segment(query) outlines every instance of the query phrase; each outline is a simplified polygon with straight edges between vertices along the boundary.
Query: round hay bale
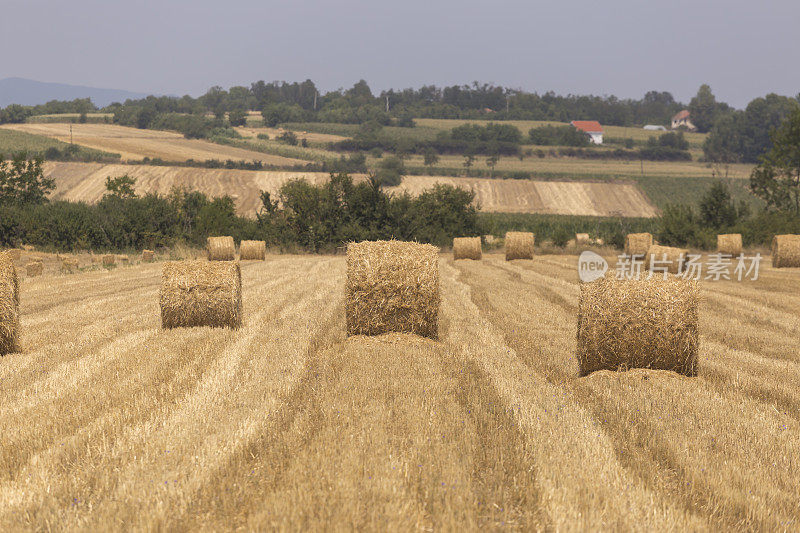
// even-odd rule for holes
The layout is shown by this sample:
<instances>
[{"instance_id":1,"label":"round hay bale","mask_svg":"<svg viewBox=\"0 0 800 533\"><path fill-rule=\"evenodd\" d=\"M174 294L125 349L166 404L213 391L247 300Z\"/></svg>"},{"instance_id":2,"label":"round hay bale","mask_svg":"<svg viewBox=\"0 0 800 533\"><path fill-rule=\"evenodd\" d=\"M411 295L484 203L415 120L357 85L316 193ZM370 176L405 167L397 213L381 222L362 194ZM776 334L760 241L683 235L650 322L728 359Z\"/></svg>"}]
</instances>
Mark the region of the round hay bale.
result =
<instances>
[{"instance_id":1,"label":"round hay bale","mask_svg":"<svg viewBox=\"0 0 800 533\"><path fill-rule=\"evenodd\" d=\"M518 232L508 231L505 236L505 255L507 261L517 259L533 259L535 239L534 234L530 232Z\"/></svg>"},{"instance_id":2,"label":"round hay bale","mask_svg":"<svg viewBox=\"0 0 800 533\"><path fill-rule=\"evenodd\" d=\"M240 244L240 260L265 260L266 252L266 245L265 241L253 240L243 240Z\"/></svg>"},{"instance_id":3,"label":"round hay bale","mask_svg":"<svg viewBox=\"0 0 800 533\"><path fill-rule=\"evenodd\" d=\"M39 276L43 274L43 265L42 261L32 261L26 264L26 272L28 277L32 277Z\"/></svg>"},{"instance_id":4,"label":"round hay bale","mask_svg":"<svg viewBox=\"0 0 800 533\"><path fill-rule=\"evenodd\" d=\"M116 256L113 254L106 254L102 256L102 265L105 266L114 266L116 262Z\"/></svg>"},{"instance_id":5,"label":"round hay bale","mask_svg":"<svg viewBox=\"0 0 800 533\"><path fill-rule=\"evenodd\" d=\"M0 356L18 351L19 319L19 280L13 262L13 255L3 251L0 255Z\"/></svg>"},{"instance_id":6,"label":"round hay bale","mask_svg":"<svg viewBox=\"0 0 800 533\"><path fill-rule=\"evenodd\" d=\"M644 267L649 270L652 266L663 272L665 266L668 273L677 274L683 270L689 250L677 248L657 245L652 245L648 250L645 259L645 263Z\"/></svg>"},{"instance_id":7,"label":"round hay bale","mask_svg":"<svg viewBox=\"0 0 800 533\"><path fill-rule=\"evenodd\" d=\"M742 238L741 234L719 234L717 238L717 253L736 257L742 254L743 250Z\"/></svg>"},{"instance_id":8,"label":"round hay bale","mask_svg":"<svg viewBox=\"0 0 800 533\"><path fill-rule=\"evenodd\" d=\"M789 234L785 235L775 235L772 242L772 266L776 268L796 267L800 267L800 235L794 235Z\"/></svg>"},{"instance_id":9,"label":"round hay bale","mask_svg":"<svg viewBox=\"0 0 800 533\"><path fill-rule=\"evenodd\" d=\"M589 234L587 233L576 233L575 239L575 243L578 245L588 245L592 244L592 241Z\"/></svg>"},{"instance_id":10,"label":"round hay bale","mask_svg":"<svg viewBox=\"0 0 800 533\"><path fill-rule=\"evenodd\" d=\"M78 259L74 258L64 258L61 263L61 271L65 273L71 273L75 272L78 268L79 264Z\"/></svg>"},{"instance_id":11,"label":"round hay bale","mask_svg":"<svg viewBox=\"0 0 800 533\"><path fill-rule=\"evenodd\" d=\"M626 237L624 255L633 256L645 256L650 248L654 243L652 234L648 233L639 233L635 234L628 234Z\"/></svg>"},{"instance_id":12,"label":"round hay bale","mask_svg":"<svg viewBox=\"0 0 800 533\"><path fill-rule=\"evenodd\" d=\"M240 327L242 322L242 291L240 266L238 262L213 262L194 260L190 261L170 261L163 264L160 297L162 328L210 326L236 328Z\"/></svg>"},{"instance_id":13,"label":"round hay bale","mask_svg":"<svg viewBox=\"0 0 800 533\"><path fill-rule=\"evenodd\" d=\"M207 245L208 259L216 261L235 261L235 247L233 239L231 236L222 236L220 237L207 237Z\"/></svg>"},{"instance_id":14,"label":"round hay bale","mask_svg":"<svg viewBox=\"0 0 800 533\"><path fill-rule=\"evenodd\" d=\"M699 289L696 281L683 279L676 276L618 280L611 275L592 282L581 284L577 340L577 357L581 377L602 369L613 370L639 368L670 370L689 376L697 376L699 339L699 318L698 311Z\"/></svg>"},{"instance_id":15,"label":"round hay bale","mask_svg":"<svg viewBox=\"0 0 800 533\"><path fill-rule=\"evenodd\" d=\"M482 256L481 237L461 237L453 239L453 252L454 260L463 259L481 260Z\"/></svg>"},{"instance_id":16,"label":"round hay bale","mask_svg":"<svg viewBox=\"0 0 800 533\"><path fill-rule=\"evenodd\" d=\"M153 262L154 260L154 251L148 250L143 250L142 252L141 261L146 263Z\"/></svg>"},{"instance_id":17,"label":"round hay bale","mask_svg":"<svg viewBox=\"0 0 800 533\"><path fill-rule=\"evenodd\" d=\"M348 244L347 252L347 276L345 296L347 331L348 335L376 335L392 332L404 332L432 338L438 338L438 319L440 303L438 249L432 245L398 241L374 241Z\"/></svg>"}]
</instances>

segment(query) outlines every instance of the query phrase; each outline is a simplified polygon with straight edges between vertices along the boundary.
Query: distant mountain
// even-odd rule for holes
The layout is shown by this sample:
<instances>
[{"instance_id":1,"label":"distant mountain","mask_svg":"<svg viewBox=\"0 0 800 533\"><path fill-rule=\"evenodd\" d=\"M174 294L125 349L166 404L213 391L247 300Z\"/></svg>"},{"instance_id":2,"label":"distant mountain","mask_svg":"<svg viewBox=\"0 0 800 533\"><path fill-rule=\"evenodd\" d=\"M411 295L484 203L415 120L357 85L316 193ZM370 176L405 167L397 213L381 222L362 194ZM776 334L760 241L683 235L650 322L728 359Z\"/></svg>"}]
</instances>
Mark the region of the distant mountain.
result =
<instances>
[{"instance_id":1,"label":"distant mountain","mask_svg":"<svg viewBox=\"0 0 800 533\"><path fill-rule=\"evenodd\" d=\"M91 98L92 102L99 107L103 107L113 102L123 102L127 99L134 98L144 98L146 94L122 90L96 88L55 83L42 82L20 78L8 78L0 80L0 107L5 107L11 104L32 105L43 104L52 100L73 100L77 98Z\"/></svg>"}]
</instances>

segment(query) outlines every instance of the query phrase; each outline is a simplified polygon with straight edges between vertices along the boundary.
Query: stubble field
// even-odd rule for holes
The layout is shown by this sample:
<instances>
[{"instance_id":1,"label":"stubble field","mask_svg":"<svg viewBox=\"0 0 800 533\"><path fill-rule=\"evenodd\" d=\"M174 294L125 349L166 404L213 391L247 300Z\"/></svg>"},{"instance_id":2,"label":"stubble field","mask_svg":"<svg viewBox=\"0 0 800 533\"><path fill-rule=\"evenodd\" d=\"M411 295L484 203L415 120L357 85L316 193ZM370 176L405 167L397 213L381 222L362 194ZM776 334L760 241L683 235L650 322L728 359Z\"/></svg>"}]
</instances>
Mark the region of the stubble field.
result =
<instances>
[{"instance_id":1,"label":"stubble field","mask_svg":"<svg viewBox=\"0 0 800 533\"><path fill-rule=\"evenodd\" d=\"M509 263L491 253L478 263L441 258L442 298L439 342L403 335L346 338L343 309L345 262L341 256L270 256L265 263L243 263L245 325L238 331L202 328L161 331L158 302L160 264L68 275L22 279L22 352L0 358L0 530L35 529L259 530L270 529L399 529L796 530L800 525L800 355L797 348L800 272L765 268L757 283L702 283L700 373L696 379L659 371L601 372L579 379L574 358L578 289L574 256L539 256L534 260Z\"/></svg>"}]
</instances>

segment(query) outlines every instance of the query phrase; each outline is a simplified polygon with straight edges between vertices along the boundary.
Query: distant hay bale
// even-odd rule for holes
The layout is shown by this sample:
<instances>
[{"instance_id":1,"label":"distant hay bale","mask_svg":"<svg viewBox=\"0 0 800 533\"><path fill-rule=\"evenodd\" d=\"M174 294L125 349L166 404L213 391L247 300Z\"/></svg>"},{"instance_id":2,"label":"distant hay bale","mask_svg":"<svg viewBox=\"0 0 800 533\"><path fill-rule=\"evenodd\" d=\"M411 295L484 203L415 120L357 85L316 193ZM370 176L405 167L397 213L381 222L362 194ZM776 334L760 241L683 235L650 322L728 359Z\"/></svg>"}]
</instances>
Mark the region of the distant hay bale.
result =
<instances>
[{"instance_id":1,"label":"distant hay bale","mask_svg":"<svg viewBox=\"0 0 800 533\"><path fill-rule=\"evenodd\" d=\"M223 236L221 237L208 237L207 242L208 259L218 261L235 261L235 247L233 239L231 236Z\"/></svg>"},{"instance_id":2,"label":"distant hay bale","mask_svg":"<svg viewBox=\"0 0 800 533\"><path fill-rule=\"evenodd\" d=\"M3 251L0 255L0 356L18 351L19 319L19 280L13 262L13 255Z\"/></svg>"},{"instance_id":3,"label":"distant hay bale","mask_svg":"<svg viewBox=\"0 0 800 533\"><path fill-rule=\"evenodd\" d=\"M453 252L454 260L463 259L481 260L482 254L481 237L460 237L453 240Z\"/></svg>"},{"instance_id":4,"label":"distant hay bale","mask_svg":"<svg viewBox=\"0 0 800 533\"><path fill-rule=\"evenodd\" d=\"M128 263L129 261L129 256L124 254L116 254L115 256L117 261L121 263Z\"/></svg>"},{"instance_id":5,"label":"distant hay bale","mask_svg":"<svg viewBox=\"0 0 800 533\"><path fill-rule=\"evenodd\" d=\"M506 260L523 259L533 259L535 239L534 234L529 232L518 232L508 231L505 236L505 252Z\"/></svg>"},{"instance_id":6,"label":"distant hay bale","mask_svg":"<svg viewBox=\"0 0 800 533\"><path fill-rule=\"evenodd\" d=\"M163 266L160 299L162 323L162 328L210 326L236 328L240 327L242 322L242 291L240 266L238 262L214 262L191 260L166 262Z\"/></svg>"},{"instance_id":7,"label":"distant hay bale","mask_svg":"<svg viewBox=\"0 0 800 533\"><path fill-rule=\"evenodd\" d=\"M65 273L70 273L75 272L78 268L79 264L78 259L74 258L64 258L61 263L61 271Z\"/></svg>"},{"instance_id":8,"label":"distant hay bale","mask_svg":"<svg viewBox=\"0 0 800 533\"><path fill-rule=\"evenodd\" d=\"M105 266L114 266L116 262L116 256L113 254L105 254L101 256L102 261L102 265Z\"/></svg>"},{"instance_id":9,"label":"distant hay bale","mask_svg":"<svg viewBox=\"0 0 800 533\"><path fill-rule=\"evenodd\" d=\"M142 252L141 261L146 263L153 262L154 260L154 252L150 250L143 250Z\"/></svg>"},{"instance_id":10,"label":"distant hay bale","mask_svg":"<svg viewBox=\"0 0 800 533\"><path fill-rule=\"evenodd\" d=\"M800 235L789 235L777 235L773 238L772 245L772 264L774 268L800 267Z\"/></svg>"},{"instance_id":11,"label":"distant hay bale","mask_svg":"<svg viewBox=\"0 0 800 533\"><path fill-rule=\"evenodd\" d=\"M25 251L34 251L35 249L36 248L32 245L26 245L24 244L20 247Z\"/></svg>"},{"instance_id":12,"label":"distant hay bale","mask_svg":"<svg viewBox=\"0 0 800 533\"><path fill-rule=\"evenodd\" d=\"M440 303L438 249L432 245L398 241L375 241L349 244L347 249L346 318L348 335L376 335L392 332L404 332L432 338L438 338L438 319Z\"/></svg>"},{"instance_id":13,"label":"distant hay bale","mask_svg":"<svg viewBox=\"0 0 800 533\"><path fill-rule=\"evenodd\" d=\"M26 272L28 277L32 277L39 276L43 274L43 265L42 261L32 261L26 264Z\"/></svg>"},{"instance_id":14,"label":"distant hay bale","mask_svg":"<svg viewBox=\"0 0 800 533\"><path fill-rule=\"evenodd\" d=\"M684 268L688 250L678 248L656 245L652 245L648 250L645 259L645 263L644 267L649 270L654 266L660 273L665 270L669 273L676 274L680 273Z\"/></svg>"},{"instance_id":15,"label":"distant hay bale","mask_svg":"<svg viewBox=\"0 0 800 533\"><path fill-rule=\"evenodd\" d=\"M720 254L728 255L736 257L742 254L743 249L742 238L741 234L719 234L717 238L717 252Z\"/></svg>"},{"instance_id":16,"label":"distant hay bale","mask_svg":"<svg viewBox=\"0 0 800 533\"><path fill-rule=\"evenodd\" d=\"M266 254L266 245L265 241L253 240L243 240L240 244L240 260L265 260Z\"/></svg>"},{"instance_id":17,"label":"distant hay bale","mask_svg":"<svg viewBox=\"0 0 800 533\"><path fill-rule=\"evenodd\" d=\"M587 233L576 233L575 240L576 244L579 245L587 245L592 244L592 241L589 234Z\"/></svg>"},{"instance_id":18,"label":"distant hay bale","mask_svg":"<svg viewBox=\"0 0 800 533\"><path fill-rule=\"evenodd\" d=\"M21 254L22 250L21 249L13 248L14 249L9 249L4 252L5 253L9 254L9 257L13 260L17 260L21 259Z\"/></svg>"},{"instance_id":19,"label":"distant hay bale","mask_svg":"<svg viewBox=\"0 0 800 533\"><path fill-rule=\"evenodd\" d=\"M581 377L602 369L612 370L638 368L670 370L689 376L697 376L699 337L699 322L698 311L699 289L696 281L683 279L676 276L618 280L611 275L593 282L581 284L577 341L577 355Z\"/></svg>"},{"instance_id":20,"label":"distant hay bale","mask_svg":"<svg viewBox=\"0 0 800 533\"><path fill-rule=\"evenodd\" d=\"M652 234L648 233L639 233L635 234L628 234L626 237L624 255L633 256L645 256L648 252L649 249L654 243Z\"/></svg>"}]
</instances>

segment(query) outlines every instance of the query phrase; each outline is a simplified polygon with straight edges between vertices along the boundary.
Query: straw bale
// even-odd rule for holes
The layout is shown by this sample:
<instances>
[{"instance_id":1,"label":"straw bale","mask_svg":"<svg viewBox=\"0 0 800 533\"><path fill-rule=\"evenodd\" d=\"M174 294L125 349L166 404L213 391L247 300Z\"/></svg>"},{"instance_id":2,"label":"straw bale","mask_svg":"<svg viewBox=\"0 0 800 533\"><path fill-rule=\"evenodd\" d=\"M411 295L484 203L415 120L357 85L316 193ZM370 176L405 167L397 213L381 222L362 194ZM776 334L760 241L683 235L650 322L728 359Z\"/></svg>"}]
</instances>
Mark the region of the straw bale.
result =
<instances>
[{"instance_id":1,"label":"straw bale","mask_svg":"<svg viewBox=\"0 0 800 533\"><path fill-rule=\"evenodd\" d=\"M18 350L19 320L19 280L13 262L13 255L3 251L0 255L0 355L4 355Z\"/></svg>"},{"instance_id":2,"label":"straw bale","mask_svg":"<svg viewBox=\"0 0 800 533\"><path fill-rule=\"evenodd\" d=\"M154 260L154 251L148 250L143 250L142 252L141 261L144 262L153 262Z\"/></svg>"},{"instance_id":3,"label":"straw bale","mask_svg":"<svg viewBox=\"0 0 800 533\"><path fill-rule=\"evenodd\" d=\"M121 263L125 263L129 262L129 256L125 254L116 254L115 256L117 261Z\"/></svg>"},{"instance_id":4,"label":"straw bale","mask_svg":"<svg viewBox=\"0 0 800 533\"><path fill-rule=\"evenodd\" d=\"M208 237L207 242L208 260L226 261L235 261L235 247L233 239L231 236L222 236L220 237Z\"/></svg>"},{"instance_id":5,"label":"straw bale","mask_svg":"<svg viewBox=\"0 0 800 533\"><path fill-rule=\"evenodd\" d=\"M66 273L70 273L75 271L78 269L79 263L78 259L65 257L61 263L61 271Z\"/></svg>"},{"instance_id":6,"label":"straw bale","mask_svg":"<svg viewBox=\"0 0 800 533\"><path fill-rule=\"evenodd\" d=\"M481 260L482 256L481 237L461 237L453 239L453 250L454 260L463 259Z\"/></svg>"},{"instance_id":7,"label":"straw bale","mask_svg":"<svg viewBox=\"0 0 800 533\"><path fill-rule=\"evenodd\" d=\"M576 233L575 241L577 245L588 245L592 243L592 241L588 233Z\"/></svg>"},{"instance_id":8,"label":"straw bale","mask_svg":"<svg viewBox=\"0 0 800 533\"><path fill-rule=\"evenodd\" d=\"M652 245L648 250L645 259L645 268L648 269L655 265L657 271L662 272L665 267L667 272L674 274L680 273L683 269L689 250L677 248L657 245Z\"/></svg>"},{"instance_id":9,"label":"straw bale","mask_svg":"<svg viewBox=\"0 0 800 533\"><path fill-rule=\"evenodd\" d=\"M717 253L736 257L742 254L743 249L742 238L741 234L719 234L717 240Z\"/></svg>"},{"instance_id":10,"label":"straw bale","mask_svg":"<svg viewBox=\"0 0 800 533\"><path fill-rule=\"evenodd\" d=\"M266 245L265 241L255 240L243 240L240 244L240 260L265 260L266 252Z\"/></svg>"},{"instance_id":11,"label":"straw bale","mask_svg":"<svg viewBox=\"0 0 800 533\"><path fill-rule=\"evenodd\" d=\"M43 271L43 265L42 261L31 261L26 264L26 272L28 277L33 277L42 275Z\"/></svg>"},{"instance_id":12,"label":"straw bale","mask_svg":"<svg viewBox=\"0 0 800 533\"><path fill-rule=\"evenodd\" d=\"M774 268L796 267L800 267L800 235L777 235L773 238L772 247L772 264Z\"/></svg>"},{"instance_id":13,"label":"straw bale","mask_svg":"<svg viewBox=\"0 0 800 533\"><path fill-rule=\"evenodd\" d=\"M610 275L592 282L581 284L577 341L577 355L581 377L602 369L613 370L639 368L670 370L690 376L697 376L699 337L698 309L699 291L697 282L675 276L620 280Z\"/></svg>"},{"instance_id":14,"label":"straw bale","mask_svg":"<svg viewBox=\"0 0 800 533\"><path fill-rule=\"evenodd\" d=\"M398 241L374 241L349 244L347 249L346 318L348 335L377 335L391 332L410 333L434 339L438 337L438 320L440 301L438 249L432 245Z\"/></svg>"},{"instance_id":15,"label":"straw bale","mask_svg":"<svg viewBox=\"0 0 800 533\"><path fill-rule=\"evenodd\" d=\"M533 259L535 238L533 233L527 232L518 232L508 231L505 236L505 250L506 260L521 259Z\"/></svg>"},{"instance_id":16,"label":"straw bale","mask_svg":"<svg viewBox=\"0 0 800 533\"><path fill-rule=\"evenodd\" d=\"M25 251L34 251L35 249L36 248L32 245L26 245L24 244L20 247Z\"/></svg>"},{"instance_id":17,"label":"straw bale","mask_svg":"<svg viewBox=\"0 0 800 533\"><path fill-rule=\"evenodd\" d=\"M113 254L106 254L102 256L102 265L105 266L111 266L115 265L116 260L116 256Z\"/></svg>"},{"instance_id":18,"label":"straw bale","mask_svg":"<svg viewBox=\"0 0 800 533\"><path fill-rule=\"evenodd\" d=\"M162 280L160 296L162 327L167 328L204 326L238 328L242 322L242 291L240 266L238 262L214 262L191 260L189 261L172 261L164 263L162 271Z\"/></svg>"},{"instance_id":19,"label":"straw bale","mask_svg":"<svg viewBox=\"0 0 800 533\"><path fill-rule=\"evenodd\" d=\"M645 256L654 242L652 234L648 233L639 233L635 234L629 234L626 236L625 247L625 254L629 256Z\"/></svg>"}]
</instances>

